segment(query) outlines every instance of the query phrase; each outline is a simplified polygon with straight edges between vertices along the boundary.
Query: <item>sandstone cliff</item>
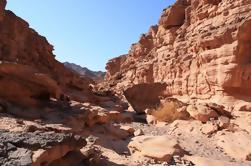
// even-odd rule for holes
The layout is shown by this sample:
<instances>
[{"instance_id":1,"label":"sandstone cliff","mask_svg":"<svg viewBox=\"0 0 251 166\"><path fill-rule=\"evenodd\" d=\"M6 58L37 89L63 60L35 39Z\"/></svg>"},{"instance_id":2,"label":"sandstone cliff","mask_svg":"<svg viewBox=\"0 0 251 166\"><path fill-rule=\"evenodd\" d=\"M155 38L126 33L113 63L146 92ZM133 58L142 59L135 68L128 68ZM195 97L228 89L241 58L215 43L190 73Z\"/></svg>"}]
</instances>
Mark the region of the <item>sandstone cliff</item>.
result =
<instances>
[{"instance_id":1,"label":"sandstone cliff","mask_svg":"<svg viewBox=\"0 0 251 166\"><path fill-rule=\"evenodd\" d=\"M35 30L29 28L29 24L10 11L4 10L6 4L6 0L0 0L0 61L0 98L26 106L36 105L39 99L47 99L51 97L62 100L66 100L68 96L75 98L86 100L92 95L88 85L94 81L86 77L81 77L70 70L65 68L64 65L58 62L53 54L53 46L49 44L45 37L40 36ZM81 92L84 97L73 96L73 91Z\"/></svg>"},{"instance_id":2,"label":"sandstone cliff","mask_svg":"<svg viewBox=\"0 0 251 166\"><path fill-rule=\"evenodd\" d=\"M148 33L142 35L138 43L132 45L128 54L110 60L106 66L107 71L106 78L108 85L118 91L123 90L124 92L127 88L137 84L142 84L165 83L166 87L164 93L165 96L174 96L188 101L192 99L199 100L208 100L224 104L230 102L233 107L233 101L244 100L251 102L251 58L250 54L251 50L251 5L250 0L177 0L176 4L164 9L158 24L151 27Z\"/></svg>"},{"instance_id":3,"label":"sandstone cliff","mask_svg":"<svg viewBox=\"0 0 251 166\"><path fill-rule=\"evenodd\" d=\"M52 52L53 48L46 39L28 27L28 23L16 16L10 11L5 11L6 0L0 0L0 165L45 165L52 166L63 165L67 166L76 165L105 165L171 165L184 166L201 165L205 166L210 165L246 166L251 165L251 124L250 85L250 34L251 0L179 0L172 6L164 10L158 25L151 27L149 32L141 36L139 43L133 45L129 53L109 61L107 69L106 81L94 87L93 81L72 71L65 68L63 64L56 61ZM120 101L124 96L134 109L128 108L127 104ZM232 107L240 109L230 113ZM220 104L225 104L231 107L225 107ZM114 96L113 90L117 92Z\"/></svg>"}]
</instances>

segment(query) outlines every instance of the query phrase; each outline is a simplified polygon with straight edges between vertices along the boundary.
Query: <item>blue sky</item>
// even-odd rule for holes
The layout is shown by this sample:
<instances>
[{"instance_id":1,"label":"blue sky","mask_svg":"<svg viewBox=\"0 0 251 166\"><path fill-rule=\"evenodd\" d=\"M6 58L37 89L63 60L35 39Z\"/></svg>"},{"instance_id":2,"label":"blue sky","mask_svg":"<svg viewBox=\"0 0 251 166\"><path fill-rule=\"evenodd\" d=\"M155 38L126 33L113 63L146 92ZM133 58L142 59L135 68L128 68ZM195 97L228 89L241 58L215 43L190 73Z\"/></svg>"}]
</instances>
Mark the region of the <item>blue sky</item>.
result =
<instances>
[{"instance_id":1,"label":"blue sky","mask_svg":"<svg viewBox=\"0 0 251 166\"><path fill-rule=\"evenodd\" d=\"M174 3L174 0L8 0L7 9L11 10L17 15L29 22L30 26L42 35L46 37L49 42L54 46L56 58L62 62L66 61L75 63L93 70L104 70L106 62L112 58L127 53L132 43L134 43L138 41L140 34L147 32L150 26L156 24L163 9L168 6Z\"/></svg>"}]
</instances>

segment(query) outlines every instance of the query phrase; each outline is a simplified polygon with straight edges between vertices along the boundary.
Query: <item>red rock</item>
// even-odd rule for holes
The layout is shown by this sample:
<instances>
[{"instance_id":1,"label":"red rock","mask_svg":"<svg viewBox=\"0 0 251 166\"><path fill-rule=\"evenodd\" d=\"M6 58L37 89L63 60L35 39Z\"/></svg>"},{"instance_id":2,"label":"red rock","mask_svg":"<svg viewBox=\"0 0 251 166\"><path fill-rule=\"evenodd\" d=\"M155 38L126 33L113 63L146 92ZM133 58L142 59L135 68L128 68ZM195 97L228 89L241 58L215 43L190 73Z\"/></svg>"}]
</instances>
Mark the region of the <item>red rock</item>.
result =
<instances>
[{"instance_id":1,"label":"red rock","mask_svg":"<svg viewBox=\"0 0 251 166\"><path fill-rule=\"evenodd\" d=\"M154 108L158 105L160 104L160 97L165 94L162 93L165 91L166 86L167 85L158 83L156 84L139 84L125 90L124 94L126 98L129 102L135 111L139 113L144 113L145 109L150 109Z\"/></svg>"},{"instance_id":2,"label":"red rock","mask_svg":"<svg viewBox=\"0 0 251 166\"><path fill-rule=\"evenodd\" d=\"M192 117L197 120L201 121L202 122L206 122L210 120L212 118L217 118L219 116L215 111L210 108L203 105L190 105L187 107L187 111L190 115Z\"/></svg>"},{"instance_id":3,"label":"red rock","mask_svg":"<svg viewBox=\"0 0 251 166\"><path fill-rule=\"evenodd\" d=\"M186 1L184 0L179 0L172 6L164 10L159 21L159 25L164 26L162 27L169 28L179 26L180 26L184 23L185 19L185 10L188 5Z\"/></svg>"},{"instance_id":4,"label":"red rock","mask_svg":"<svg viewBox=\"0 0 251 166\"><path fill-rule=\"evenodd\" d=\"M224 1L216 0L179 0L172 6L164 10L159 22L159 25L151 27L148 33L142 35L138 43L133 44L128 54L113 59L108 62L106 67L107 71L106 77L107 83L116 91L121 91L138 84L149 83L166 83L167 87L165 93L169 96L174 96L180 98L205 100L209 100L221 104L228 104L233 107L233 102L243 98L250 101L251 91L251 74L250 58L251 24L250 1L244 0L240 0L232 1L228 0Z\"/></svg>"},{"instance_id":5,"label":"red rock","mask_svg":"<svg viewBox=\"0 0 251 166\"><path fill-rule=\"evenodd\" d=\"M0 64L0 74L1 78L0 85L0 97L6 100L20 105L32 107L38 104L37 100L48 100L52 97L60 99L62 92L56 81L51 78L48 75L40 73L35 69L25 65L13 64L8 63Z\"/></svg>"},{"instance_id":6,"label":"red rock","mask_svg":"<svg viewBox=\"0 0 251 166\"><path fill-rule=\"evenodd\" d=\"M36 31L30 28L28 23L20 18L10 11L4 9L6 4L6 0L0 0L0 59L1 63L0 70L1 97L11 102L24 105L34 105L33 97L40 97L41 93L50 93L54 98L67 99L66 95L78 100L93 101L94 96L92 95L91 90L88 85L94 81L86 77L82 77L65 68L64 65L59 62L55 59L55 55L53 55L53 46L49 44L45 37L40 36Z\"/></svg>"}]
</instances>

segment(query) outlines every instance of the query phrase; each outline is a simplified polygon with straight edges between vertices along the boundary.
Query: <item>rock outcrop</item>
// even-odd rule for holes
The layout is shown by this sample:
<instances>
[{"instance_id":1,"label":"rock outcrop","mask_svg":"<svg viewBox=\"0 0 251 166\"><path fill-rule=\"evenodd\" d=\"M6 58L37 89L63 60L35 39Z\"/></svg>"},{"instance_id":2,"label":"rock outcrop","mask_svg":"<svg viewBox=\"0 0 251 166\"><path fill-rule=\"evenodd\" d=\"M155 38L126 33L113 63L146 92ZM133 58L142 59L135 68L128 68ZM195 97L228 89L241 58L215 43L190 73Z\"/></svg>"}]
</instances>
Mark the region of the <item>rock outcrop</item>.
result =
<instances>
[{"instance_id":1,"label":"rock outcrop","mask_svg":"<svg viewBox=\"0 0 251 166\"><path fill-rule=\"evenodd\" d=\"M55 160L57 160L65 156L68 152L79 151L82 147L86 145L86 141L82 137L69 134L63 134L51 132L21 132L9 132L0 130L0 148L1 146L0 155L0 165L32 165L36 166L43 165L48 165Z\"/></svg>"},{"instance_id":2,"label":"rock outcrop","mask_svg":"<svg viewBox=\"0 0 251 166\"><path fill-rule=\"evenodd\" d=\"M81 159L88 160L88 156L84 156L79 150L87 144L83 138L88 135L88 129L92 130L96 125L105 124L108 126L111 122L118 121L129 121L122 114L124 110L117 97L110 93L105 93L93 92L91 85L95 81L85 76L81 76L77 73L67 68L61 63L56 60L53 54L53 46L49 44L45 37L41 36L34 30L30 28L28 23L15 15L12 11L5 10L6 0L0 0L0 165L57 165L62 162L66 165L86 165L85 163L81 163ZM129 135L125 130L126 138ZM120 131L119 127L116 131Z\"/></svg>"},{"instance_id":3,"label":"rock outcrop","mask_svg":"<svg viewBox=\"0 0 251 166\"><path fill-rule=\"evenodd\" d=\"M203 101L213 101L222 104L233 106L233 101L245 100L250 102L251 94L251 77L250 73L251 69L250 65L251 59L250 52L251 47L250 43L251 39L251 4L249 0L178 0L175 4L165 9L162 14L158 24L151 27L148 33L142 35L138 43L133 44L128 54L113 59L108 62L106 67L107 71L106 78L109 86L117 91L124 90L135 85L145 83L167 83L165 91L166 96L174 96L181 99Z\"/></svg>"},{"instance_id":4,"label":"rock outcrop","mask_svg":"<svg viewBox=\"0 0 251 166\"><path fill-rule=\"evenodd\" d=\"M4 9L6 4L6 0L0 0L0 69L1 88L0 97L16 104L20 104L23 106L30 106L31 103L36 103L36 100L53 97L59 100L65 100L69 96L74 98L78 97L71 94L75 91L83 94L87 98L82 97L83 100L88 100L92 95L91 91L88 85L94 81L86 77L81 77L70 70L65 68L64 65L57 61L53 53L53 46L49 44L45 37L40 36L35 30L29 28L29 24L10 11Z\"/></svg>"}]
</instances>

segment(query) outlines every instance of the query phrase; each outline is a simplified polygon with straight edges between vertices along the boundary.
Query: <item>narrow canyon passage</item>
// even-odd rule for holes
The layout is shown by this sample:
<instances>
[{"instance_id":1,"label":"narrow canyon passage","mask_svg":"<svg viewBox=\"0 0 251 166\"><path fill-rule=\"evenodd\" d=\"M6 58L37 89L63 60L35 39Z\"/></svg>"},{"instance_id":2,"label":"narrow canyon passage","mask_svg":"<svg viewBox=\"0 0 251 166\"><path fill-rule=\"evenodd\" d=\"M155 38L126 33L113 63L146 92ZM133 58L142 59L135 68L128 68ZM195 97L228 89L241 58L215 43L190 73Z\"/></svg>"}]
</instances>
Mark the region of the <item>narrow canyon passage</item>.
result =
<instances>
[{"instance_id":1,"label":"narrow canyon passage","mask_svg":"<svg viewBox=\"0 0 251 166\"><path fill-rule=\"evenodd\" d=\"M53 47L46 39L29 26L27 22L6 8L7 0L0 0L0 165L45 166L140 166L145 165L174 166L251 166L251 27L251 0L178 0L172 5L164 9L160 17L158 24L150 27L148 32L141 35L138 43L132 44L128 53L109 60L106 65L106 72L89 70L76 64L67 62L63 63L58 61L53 53Z\"/></svg>"}]
</instances>

